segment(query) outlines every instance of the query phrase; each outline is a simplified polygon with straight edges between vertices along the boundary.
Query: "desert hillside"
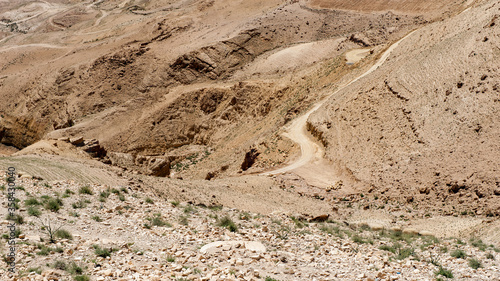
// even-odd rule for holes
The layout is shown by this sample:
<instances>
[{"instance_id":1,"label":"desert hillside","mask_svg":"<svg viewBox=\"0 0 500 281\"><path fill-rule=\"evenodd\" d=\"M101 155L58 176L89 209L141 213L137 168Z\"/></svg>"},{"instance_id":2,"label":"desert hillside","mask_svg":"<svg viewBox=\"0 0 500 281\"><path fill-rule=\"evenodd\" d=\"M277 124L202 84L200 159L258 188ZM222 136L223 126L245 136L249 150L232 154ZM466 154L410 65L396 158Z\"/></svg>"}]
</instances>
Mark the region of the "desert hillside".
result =
<instances>
[{"instance_id":1,"label":"desert hillside","mask_svg":"<svg viewBox=\"0 0 500 281\"><path fill-rule=\"evenodd\" d=\"M499 49L500 43L498 17L500 4L486 2L448 20L431 24L419 29L402 41L386 63L371 75L332 97L325 106L312 115L309 121L326 144L326 155L331 161L338 163L358 180L380 193L401 194L405 200L419 202L431 200L430 204L436 206L436 199L446 204L437 207L453 213L458 207L497 217L500 213L499 197L500 193L500 140Z\"/></svg>"},{"instance_id":2,"label":"desert hillside","mask_svg":"<svg viewBox=\"0 0 500 281\"><path fill-rule=\"evenodd\" d=\"M440 1L422 0L269 0L189 0L0 0L0 193L1 202L0 280L275 280L500 280L500 38L500 3L496 0ZM16 241L16 273L8 272L11 241Z\"/></svg>"}]
</instances>

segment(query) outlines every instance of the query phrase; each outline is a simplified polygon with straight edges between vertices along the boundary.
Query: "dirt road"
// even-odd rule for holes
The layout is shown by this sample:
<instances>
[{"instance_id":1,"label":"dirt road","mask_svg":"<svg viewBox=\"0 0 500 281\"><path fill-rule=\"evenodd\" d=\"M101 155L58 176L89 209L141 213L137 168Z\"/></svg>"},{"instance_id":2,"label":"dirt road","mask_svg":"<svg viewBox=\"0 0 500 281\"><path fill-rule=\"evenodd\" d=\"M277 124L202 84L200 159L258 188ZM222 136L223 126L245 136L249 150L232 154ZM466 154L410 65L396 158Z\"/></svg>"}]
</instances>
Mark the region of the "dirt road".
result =
<instances>
[{"instance_id":1,"label":"dirt road","mask_svg":"<svg viewBox=\"0 0 500 281\"><path fill-rule=\"evenodd\" d=\"M311 109L303 115L294 120L289 126L283 135L300 145L301 149L301 157L289 165L273 171L262 173L262 175L273 175L283 173L294 170L307 164L314 162L319 162L323 158L324 150L319 146L308 132L306 128L307 121L310 115L321 107L325 103L327 99L376 70L385 62L395 48L404 40L413 34L415 30L393 44L386 50L378 61L368 70L361 75L346 84L342 85L335 91L317 104ZM316 173L310 175L312 179L317 179L317 173Z\"/></svg>"}]
</instances>

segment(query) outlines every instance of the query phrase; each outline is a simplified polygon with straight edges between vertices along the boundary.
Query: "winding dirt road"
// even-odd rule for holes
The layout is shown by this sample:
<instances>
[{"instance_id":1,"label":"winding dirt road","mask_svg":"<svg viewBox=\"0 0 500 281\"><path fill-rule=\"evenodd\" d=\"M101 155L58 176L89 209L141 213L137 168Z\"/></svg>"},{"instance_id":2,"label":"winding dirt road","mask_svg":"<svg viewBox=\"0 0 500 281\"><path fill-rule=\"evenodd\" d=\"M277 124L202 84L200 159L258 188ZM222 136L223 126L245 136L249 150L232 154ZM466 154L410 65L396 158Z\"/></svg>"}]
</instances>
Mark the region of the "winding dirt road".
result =
<instances>
[{"instance_id":1,"label":"winding dirt road","mask_svg":"<svg viewBox=\"0 0 500 281\"><path fill-rule=\"evenodd\" d=\"M301 167L309 163L322 161L324 152L322 147L316 143L316 142L308 132L306 127L309 116L323 105L327 99L376 70L382 65L383 65L394 49L404 40L413 34L415 30L393 44L386 50L378 61L368 70L361 75L346 84L342 85L335 91L329 95L300 117L296 118L288 127L286 132L282 134L301 146L301 155L299 159L287 166L274 170L263 173L260 175L275 175L291 171Z\"/></svg>"},{"instance_id":2,"label":"winding dirt road","mask_svg":"<svg viewBox=\"0 0 500 281\"><path fill-rule=\"evenodd\" d=\"M315 106L300 117L296 118L287 128L286 132L282 134L301 146L301 157L294 162L284 167L274 170L262 173L259 175L274 175L296 170L309 164L309 169L301 169L306 171L307 178L304 178L309 182L320 182L318 186L325 185L330 185L332 178L327 175L322 174L320 170L316 167L325 162L323 157L324 153L323 149L313 138L307 130L307 121L310 115L317 110L331 97L347 87L373 72L384 64L393 51L397 48L400 43L412 35L412 34L418 30L414 30L393 44L385 51L377 62L368 70L356 78L346 84L342 85L335 91L319 102ZM462 14L470 10L475 1L469 0L466 4L467 8L458 14ZM305 177L303 171L301 176Z\"/></svg>"}]
</instances>

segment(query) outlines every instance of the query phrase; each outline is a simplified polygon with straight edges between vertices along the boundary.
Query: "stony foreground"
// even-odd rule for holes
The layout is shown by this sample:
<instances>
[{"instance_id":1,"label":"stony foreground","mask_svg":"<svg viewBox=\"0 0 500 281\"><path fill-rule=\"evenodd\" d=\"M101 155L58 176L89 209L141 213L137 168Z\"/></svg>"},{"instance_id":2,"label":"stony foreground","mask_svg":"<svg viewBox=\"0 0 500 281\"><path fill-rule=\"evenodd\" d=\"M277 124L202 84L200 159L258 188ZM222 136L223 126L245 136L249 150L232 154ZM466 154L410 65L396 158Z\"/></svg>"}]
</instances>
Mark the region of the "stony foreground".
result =
<instances>
[{"instance_id":1,"label":"stony foreground","mask_svg":"<svg viewBox=\"0 0 500 281\"><path fill-rule=\"evenodd\" d=\"M374 230L364 225L353 225L332 220L310 223L298 215L292 216L284 214L258 215L219 206L196 206L183 202L175 202L126 187L84 186L70 182L47 182L19 177L16 181L18 186L15 197L19 200L15 220L20 231L16 247L17 259L16 274L10 275L5 259L0 262L0 280L384 280L445 280L449 277L459 280L500 280L499 248L476 239L464 241L457 238L442 240L429 236L419 236L392 230ZM7 219L7 191L4 183L1 198L3 207L0 212L2 218ZM2 239L1 253L4 258L9 251L8 239ZM3 238L7 238L7 220L2 221ZM54 243L49 240L52 231Z\"/></svg>"}]
</instances>

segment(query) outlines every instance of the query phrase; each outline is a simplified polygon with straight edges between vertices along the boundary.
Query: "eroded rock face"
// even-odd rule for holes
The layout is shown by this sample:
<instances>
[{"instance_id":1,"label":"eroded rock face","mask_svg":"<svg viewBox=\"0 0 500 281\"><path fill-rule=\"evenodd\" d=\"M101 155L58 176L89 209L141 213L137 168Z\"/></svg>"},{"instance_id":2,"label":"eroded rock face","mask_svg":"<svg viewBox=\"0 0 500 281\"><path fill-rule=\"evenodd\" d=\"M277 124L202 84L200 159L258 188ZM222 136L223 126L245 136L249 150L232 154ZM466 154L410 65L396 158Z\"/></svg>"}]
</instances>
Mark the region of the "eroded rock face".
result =
<instances>
[{"instance_id":1,"label":"eroded rock face","mask_svg":"<svg viewBox=\"0 0 500 281\"><path fill-rule=\"evenodd\" d=\"M241 166L241 170L245 171L251 167L255 162L256 159L260 153L254 148L253 147L250 151L245 154L245 157L243 162Z\"/></svg>"},{"instance_id":2,"label":"eroded rock face","mask_svg":"<svg viewBox=\"0 0 500 281\"><path fill-rule=\"evenodd\" d=\"M153 176L164 177L168 177L170 174L170 160L168 157L158 156L135 156L129 153L109 152L108 156L110 160L113 165L128 169L136 170L144 174Z\"/></svg>"}]
</instances>

